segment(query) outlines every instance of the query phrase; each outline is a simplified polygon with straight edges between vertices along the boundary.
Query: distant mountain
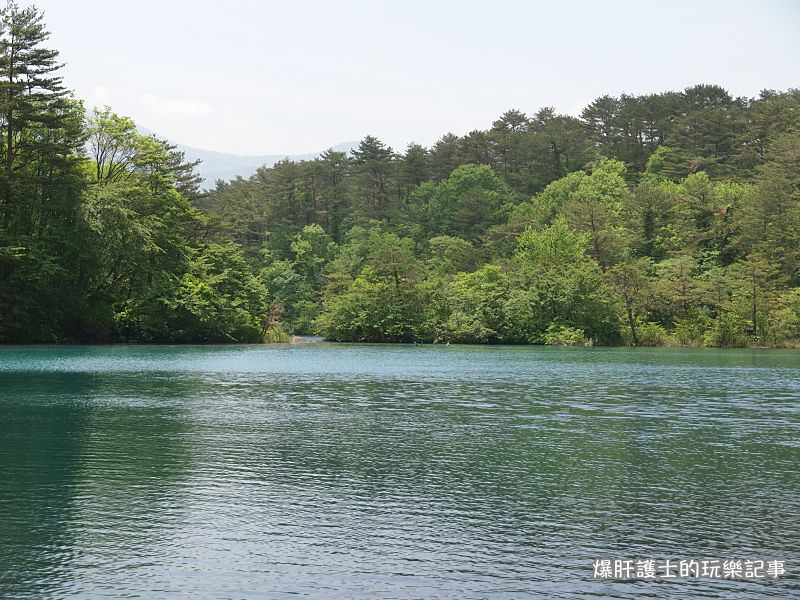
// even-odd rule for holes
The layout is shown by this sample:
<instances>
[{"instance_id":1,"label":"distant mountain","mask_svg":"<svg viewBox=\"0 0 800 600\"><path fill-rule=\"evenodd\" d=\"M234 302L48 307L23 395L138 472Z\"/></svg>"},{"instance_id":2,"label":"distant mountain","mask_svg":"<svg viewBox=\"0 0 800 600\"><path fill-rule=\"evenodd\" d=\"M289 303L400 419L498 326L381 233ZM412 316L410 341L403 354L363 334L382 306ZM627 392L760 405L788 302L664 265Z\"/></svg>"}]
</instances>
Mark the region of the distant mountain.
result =
<instances>
[{"instance_id":1,"label":"distant mountain","mask_svg":"<svg viewBox=\"0 0 800 600\"><path fill-rule=\"evenodd\" d=\"M315 153L295 155L242 155L230 154L191 147L169 140L172 144L176 145L178 150L184 152L187 161L202 160L196 171L204 178L203 187L207 189L214 187L217 180L221 179L226 181L239 177L248 178L261 166L269 167L282 160L287 159L295 161L312 160L321 154L324 150ZM332 146L333 150L349 153L358 146L358 142L346 142ZM154 134L163 140L163 137L148 129L139 127L139 132L146 135Z\"/></svg>"}]
</instances>

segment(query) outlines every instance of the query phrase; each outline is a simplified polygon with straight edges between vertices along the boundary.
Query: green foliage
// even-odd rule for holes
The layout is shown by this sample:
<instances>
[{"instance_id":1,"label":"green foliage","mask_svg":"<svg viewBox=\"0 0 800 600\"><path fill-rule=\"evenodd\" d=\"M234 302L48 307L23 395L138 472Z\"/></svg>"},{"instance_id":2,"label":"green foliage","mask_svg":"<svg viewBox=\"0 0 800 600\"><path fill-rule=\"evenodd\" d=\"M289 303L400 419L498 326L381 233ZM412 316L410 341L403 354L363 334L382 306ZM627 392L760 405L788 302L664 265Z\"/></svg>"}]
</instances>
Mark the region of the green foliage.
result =
<instances>
[{"instance_id":1,"label":"green foliage","mask_svg":"<svg viewBox=\"0 0 800 600\"><path fill-rule=\"evenodd\" d=\"M183 342L288 341L290 334L320 332L332 340L580 344L800 345L800 91L765 91L756 99L734 98L718 85L697 85L678 92L597 98L576 119L545 107L532 115L509 109L485 131L445 135L430 148L411 143L401 155L370 135L350 154L329 150L303 163L285 160L201 194L195 168L172 143L139 134L133 121L104 107L88 115L61 83L57 51L45 47L49 36L39 11L10 3L0 11L0 294L0 342L119 341Z\"/></svg>"},{"instance_id":2,"label":"green foliage","mask_svg":"<svg viewBox=\"0 0 800 600\"><path fill-rule=\"evenodd\" d=\"M433 234L456 236L472 241L477 239L488 227L500 223L504 216L504 212L513 201L513 197L507 185L486 165L465 165L457 168L433 190L427 203L425 216L428 230Z\"/></svg>"},{"instance_id":3,"label":"green foliage","mask_svg":"<svg viewBox=\"0 0 800 600\"><path fill-rule=\"evenodd\" d=\"M623 342L628 345L643 346L657 346L672 345L672 340L666 329L660 323L639 321L636 325L635 329L637 336L634 341L630 329L625 329L623 333Z\"/></svg>"},{"instance_id":4,"label":"green foliage","mask_svg":"<svg viewBox=\"0 0 800 600\"><path fill-rule=\"evenodd\" d=\"M679 185L645 173L636 189L627 198L623 210L625 217L625 225L630 233L630 253L636 257L646 256L657 260L661 260L681 249L683 243L680 234L676 212L676 207L679 200Z\"/></svg>"},{"instance_id":5,"label":"green foliage","mask_svg":"<svg viewBox=\"0 0 800 600\"><path fill-rule=\"evenodd\" d=\"M265 331L261 341L265 343L287 343L291 341L291 336L280 326L272 326Z\"/></svg>"},{"instance_id":6,"label":"green foliage","mask_svg":"<svg viewBox=\"0 0 800 600\"><path fill-rule=\"evenodd\" d=\"M295 269L305 278L309 285L314 286L319 285L322 281L322 272L325 264L334 253L335 245L319 224L312 224L304 227L301 232L295 235L290 246L294 259Z\"/></svg>"},{"instance_id":7,"label":"green foliage","mask_svg":"<svg viewBox=\"0 0 800 600\"><path fill-rule=\"evenodd\" d=\"M270 303L270 313L273 319L285 324L289 330L301 334L310 333L314 330L312 324L319 311L319 302L315 291L308 282L295 268L291 261L281 260L270 261L259 273L259 278L265 287Z\"/></svg>"},{"instance_id":8,"label":"green foliage","mask_svg":"<svg viewBox=\"0 0 800 600\"><path fill-rule=\"evenodd\" d=\"M551 223L575 194L587 176L583 171L576 171L551 183L539 194L533 197L530 203L522 206L526 208L525 213L517 208L511 219L520 219L521 215L526 214L528 220L543 226Z\"/></svg>"},{"instance_id":9,"label":"green foliage","mask_svg":"<svg viewBox=\"0 0 800 600\"><path fill-rule=\"evenodd\" d=\"M546 330L543 337L543 344L553 346L571 346L586 345L588 341L583 330L559 324L553 323Z\"/></svg>"},{"instance_id":10,"label":"green foliage","mask_svg":"<svg viewBox=\"0 0 800 600\"><path fill-rule=\"evenodd\" d=\"M486 343L497 342L507 339L507 321L504 303L509 293L509 279L498 266L487 265L473 273L462 273L455 278L448 289L448 295L451 311L444 325L446 340L456 342L473 342Z\"/></svg>"},{"instance_id":11,"label":"green foliage","mask_svg":"<svg viewBox=\"0 0 800 600\"><path fill-rule=\"evenodd\" d=\"M660 146L653 153L649 158L646 164L645 173L658 175L670 180L680 180L690 174L698 171L699 167L698 160L690 150Z\"/></svg>"},{"instance_id":12,"label":"green foliage","mask_svg":"<svg viewBox=\"0 0 800 600\"><path fill-rule=\"evenodd\" d=\"M800 347L800 288L794 288L783 292L776 299L771 321L771 330L765 341L771 345L791 347Z\"/></svg>"},{"instance_id":13,"label":"green foliage","mask_svg":"<svg viewBox=\"0 0 800 600\"><path fill-rule=\"evenodd\" d=\"M467 241L460 238L449 236L438 236L428 240L430 255L427 261L428 270L432 273L442 275L449 275L464 271L472 271L478 266L479 254L475 247Z\"/></svg>"},{"instance_id":14,"label":"green foliage","mask_svg":"<svg viewBox=\"0 0 800 600\"><path fill-rule=\"evenodd\" d=\"M649 281L646 275L646 271L649 266L649 259L640 259L635 262L625 262L617 264L606 273L607 278L623 302L626 320L629 328L630 342L634 345L639 345L640 341L637 329L644 309L644 300L648 294Z\"/></svg>"},{"instance_id":15,"label":"green foliage","mask_svg":"<svg viewBox=\"0 0 800 600\"><path fill-rule=\"evenodd\" d=\"M423 325L421 318L422 306L419 293L414 287L404 285L399 287L390 282L379 280L369 267L342 292L325 298L323 310L317 321L318 330L328 339L334 341L383 342L406 342L418 339Z\"/></svg>"},{"instance_id":16,"label":"green foliage","mask_svg":"<svg viewBox=\"0 0 800 600\"><path fill-rule=\"evenodd\" d=\"M267 330L267 291L251 271L242 254L235 246L213 244L201 249L190 262L188 271L179 278L163 280L160 286L145 295L124 302L114 318L122 339L155 342L259 342Z\"/></svg>"},{"instance_id":17,"label":"green foliage","mask_svg":"<svg viewBox=\"0 0 800 600\"><path fill-rule=\"evenodd\" d=\"M588 244L588 234L577 234L570 229L565 219L559 218L551 225L541 230L528 229L519 236L517 246L516 260L525 264L532 264L544 267L566 267L583 261Z\"/></svg>"},{"instance_id":18,"label":"green foliage","mask_svg":"<svg viewBox=\"0 0 800 600\"><path fill-rule=\"evenodd\" d=\"M703 310L694 307L689 309L685 317L684 317L675 324L673 335L677 343L682 346L697 347L703 346L706 340L706 336L714 324L713 320L708 317Z\"/></svg>"},{"instance_id":19,"label":"green foliage","mask_svg":"<svg viewBox=\"0 0 800 600\"><path fill-rule=\"evenodd\" d=\"M42 343L59 341L58 335L65 310L57 284L66 281L64 269L46 247L40 244L14 245L12 240L0 238L0 275L2 282L0 286L0 340L8 342L35 342Z\"/></svg>"},{"instance_id":20,"label":"green foliage","mask_svg":"<svg viewBox=\"0 0 800 600\"><path fill-rule=\"evenodd\" d=\"M589 260L569 267L563 265L546 269L536 266L526 269L514 269L513 276L514 287L511 291L505 304L509 326L509 341L520 343L542 343L544 333L552 322L583 330L587 337L602 345L618 342L620 322L618 301L607 285L598 266Z\"/></svg>"},{"instance_id":21,"label":"green foliage","mask_svg":"<svg viewBox=\"0 0 800 600\"><path fill-rule=\"evenodd\" d=\"M612 260L618 243L616 230L617 220L628 191L625 179L625 167L623 163L614 159L605 159L596 166L591 175L582 179L563 207L562 211L572 227L589 235L594 259L601 264L609 264Z\"/></svg>"},{"instance_id":22,"label":"green foliage","mask_svg":"<svg viewBox=\"0 0 800 600\"><path fill-rule=\"evenodd\" d=\"M712 327L704 336L704 345L712 347L741 347L750 345L752 340L746 333L747 323L745 319L735 313L728 311L724 311L719 314Z\"/></svg>"}]
</instances>

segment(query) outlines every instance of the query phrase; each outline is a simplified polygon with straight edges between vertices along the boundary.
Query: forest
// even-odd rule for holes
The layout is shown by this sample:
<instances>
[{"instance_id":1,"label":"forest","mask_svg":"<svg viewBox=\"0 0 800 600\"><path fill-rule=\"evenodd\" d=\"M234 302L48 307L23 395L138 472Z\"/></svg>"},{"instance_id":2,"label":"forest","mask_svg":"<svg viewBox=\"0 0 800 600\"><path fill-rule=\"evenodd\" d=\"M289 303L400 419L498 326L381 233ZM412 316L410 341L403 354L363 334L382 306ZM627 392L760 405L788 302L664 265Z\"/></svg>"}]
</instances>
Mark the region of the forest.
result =
<instances>
[{"instance_id":1,"label":"forest","mask_svg":"<svg viewBox=\"0 0 800 600\"><path fill-rule=\"evenodd\" d=\"M429 148L414 143L399 151L368 135L351 154L327 150L314 160L278 164L204 190L191 162L169 142L138 133L135 122L106 108L87 110L62 81L58 51L48 48L48 32L40 11L10 3L0 17L0 343L210 343L287 341L292 334L318 334L332 341L382 342L747 347L800 347L800 90L764 90L755 98L734 97L719 85L700 84L682 91L598 97L574 117L545 106L532 114L510 109L485 129L443 136Z\"/></svg>"}]
</instances>

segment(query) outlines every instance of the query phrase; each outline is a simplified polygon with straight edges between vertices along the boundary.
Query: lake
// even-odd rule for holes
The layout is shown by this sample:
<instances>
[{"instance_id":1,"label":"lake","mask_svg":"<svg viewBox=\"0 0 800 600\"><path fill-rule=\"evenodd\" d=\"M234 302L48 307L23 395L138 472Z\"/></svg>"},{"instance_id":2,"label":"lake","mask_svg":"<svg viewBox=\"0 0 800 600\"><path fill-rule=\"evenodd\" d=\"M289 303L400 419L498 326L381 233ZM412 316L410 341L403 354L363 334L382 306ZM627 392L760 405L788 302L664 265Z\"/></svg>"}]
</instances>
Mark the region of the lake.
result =
<instances>
[{"instance_id":1,"label":"lake","mask_svg":"<svg viewBox=\"0 0 800 600\"><path fill-rule=\"evenodd\" d=\"M800 596L800 351L360 345L319 344L297 346L190 346L2 347L0 353L0 592L1 598L312 598L317 599L416 598L783 598ZM722 559L785 558L786 575L776 580L601 581L593 579L593 558Z\"/></svg>"}]
</instances>

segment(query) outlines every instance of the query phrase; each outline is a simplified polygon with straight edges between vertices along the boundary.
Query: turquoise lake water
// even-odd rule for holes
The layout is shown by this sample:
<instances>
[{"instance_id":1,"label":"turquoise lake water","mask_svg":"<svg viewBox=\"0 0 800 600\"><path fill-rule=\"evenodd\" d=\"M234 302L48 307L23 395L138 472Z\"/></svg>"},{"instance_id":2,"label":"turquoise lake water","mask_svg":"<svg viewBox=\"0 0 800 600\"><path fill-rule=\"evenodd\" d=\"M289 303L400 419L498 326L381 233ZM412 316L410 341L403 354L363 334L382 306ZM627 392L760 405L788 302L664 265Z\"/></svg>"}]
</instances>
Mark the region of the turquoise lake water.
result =
<instances>
[{"instance_id":1,"label":"turquoise lake water","mask_svg":"<svg viewBox=\"0 0 800 600\"><path fill-rule=\"evenodd\" d=\"M782 351L366 345L313 344L300 346L206 346L0 347L0 598L311 598L315 599L420 598L800 598L800 352ZM774 558L786 560L785 577L751 582L698 580L610 582L593 580L592 559L603 558Z\"/></svg>"}]
</instances>

